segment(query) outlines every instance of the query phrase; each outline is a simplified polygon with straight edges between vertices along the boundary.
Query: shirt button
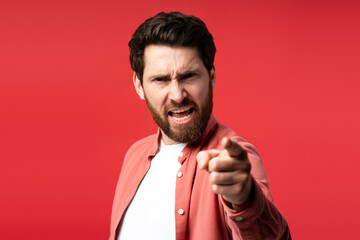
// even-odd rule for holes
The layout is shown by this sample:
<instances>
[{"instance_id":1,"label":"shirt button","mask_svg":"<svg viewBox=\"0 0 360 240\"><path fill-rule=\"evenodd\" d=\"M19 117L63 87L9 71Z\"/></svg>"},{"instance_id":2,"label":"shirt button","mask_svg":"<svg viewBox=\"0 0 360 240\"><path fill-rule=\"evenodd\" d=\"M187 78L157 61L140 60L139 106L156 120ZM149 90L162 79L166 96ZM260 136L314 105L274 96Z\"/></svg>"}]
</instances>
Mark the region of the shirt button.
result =
<instances>
[{"instance_id":1,"label":"shirt button","mask_svg":"<svg viewBox=\"0 0 360 240\"><path fill-rule=\"evenodd\" d=\"M183 174L182 172L178 172L177 176L180 178L184 175Z\"/></svg>"},{"instance_id":2,"label":"shirt button","mask_svg":"<svg viewBox=\"0 0 360 240\"><path fill-rule=\"evenodd\" d=\"M178 212L178 214L183 215L184 214L184 210L183 209L179 209Z\"/></svg>"},{"instance_id":3,"label":"shirt button","mask_svg":"<svg viewBox=\"0 0 360 240\"><path fill-rule=\"evenodd\" d=\"M182 151L179 155L179 157L183 157L183 153Z\"/></svg>"},{"instance_id":4,"label":"shirt button","mask_svg":"<svg viewBox=\"0 0 360 240\"><path fill-rule=\"evenodd\" d=\"M234 219L238 222L244 221L242 220L245 219L241 216L239 216Z\"/></svg>"}]
</instances>

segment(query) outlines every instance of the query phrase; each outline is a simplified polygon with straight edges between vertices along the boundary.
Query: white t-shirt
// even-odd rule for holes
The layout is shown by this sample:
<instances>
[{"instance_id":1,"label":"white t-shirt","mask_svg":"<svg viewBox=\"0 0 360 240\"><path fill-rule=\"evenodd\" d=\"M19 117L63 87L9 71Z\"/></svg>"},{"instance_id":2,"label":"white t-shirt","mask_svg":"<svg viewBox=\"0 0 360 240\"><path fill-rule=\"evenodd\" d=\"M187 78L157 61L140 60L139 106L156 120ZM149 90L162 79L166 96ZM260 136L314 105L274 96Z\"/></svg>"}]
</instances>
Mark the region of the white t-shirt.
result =
<instances>
[{"instance_id":1,"label":"white t-shirt","mask_svg":"<svg viewBox=\"0 0 360 240\"><path fill-rule=\"evenodd\" d=\"M177 159L186 144L166 145L161 141L160 150L151 161L151 166L140 185L121 222L118 240L144 240L148 239L165 240L175 239L175 190L177 173L181 166Z\"/></svg>"}]
</instances>

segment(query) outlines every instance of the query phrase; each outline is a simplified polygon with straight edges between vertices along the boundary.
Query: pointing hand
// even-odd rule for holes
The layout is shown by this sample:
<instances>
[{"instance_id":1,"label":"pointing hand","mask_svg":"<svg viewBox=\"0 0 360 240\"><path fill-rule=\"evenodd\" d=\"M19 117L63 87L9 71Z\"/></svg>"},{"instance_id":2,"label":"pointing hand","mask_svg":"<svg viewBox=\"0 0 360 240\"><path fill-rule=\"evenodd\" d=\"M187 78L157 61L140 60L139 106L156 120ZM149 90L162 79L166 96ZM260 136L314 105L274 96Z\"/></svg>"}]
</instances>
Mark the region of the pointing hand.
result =
<instances>
[{"instance_id":1,"label":"pointing hand","mask_svg":"<svg viewBox=\"0 0 360 240\"><path fill-rule=\"evenodd\" d=\"M251 165L248 159L246 150L237 143L224 136L221 142L224 150L217 150L215 149L198 152L197 159L200 169L205 169L210 173L209 180L212 185L212 189L216 194L220 194L227 201L232 204L233 209L239 210L237 206L245 202L249 197L252 186L252 181L250 175Z\"/></svg>"}]
</instances>

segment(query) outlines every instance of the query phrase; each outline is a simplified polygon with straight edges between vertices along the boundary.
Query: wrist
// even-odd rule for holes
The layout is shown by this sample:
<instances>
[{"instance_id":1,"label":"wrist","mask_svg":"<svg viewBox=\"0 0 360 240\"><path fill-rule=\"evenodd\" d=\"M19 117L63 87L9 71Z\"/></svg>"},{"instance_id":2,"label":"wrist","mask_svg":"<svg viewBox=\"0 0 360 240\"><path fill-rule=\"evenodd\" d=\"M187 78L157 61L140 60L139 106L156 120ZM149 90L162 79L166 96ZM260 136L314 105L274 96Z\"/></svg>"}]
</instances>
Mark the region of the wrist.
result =
<instances>
[{"instance_id":1,"label":"wrist","mask_svg":"<svg viewBox=\"0 0 360 240\"><path fill-rule=\"evenodd\" d=\"M249 180L245 189L246 192L244 194L244 200L238 203L231 203L230 206L233 209L239 212L243 211L251 206L252 203L254 198L254 188L251 177L249 177Z\"/></svg>"}]
</instances>

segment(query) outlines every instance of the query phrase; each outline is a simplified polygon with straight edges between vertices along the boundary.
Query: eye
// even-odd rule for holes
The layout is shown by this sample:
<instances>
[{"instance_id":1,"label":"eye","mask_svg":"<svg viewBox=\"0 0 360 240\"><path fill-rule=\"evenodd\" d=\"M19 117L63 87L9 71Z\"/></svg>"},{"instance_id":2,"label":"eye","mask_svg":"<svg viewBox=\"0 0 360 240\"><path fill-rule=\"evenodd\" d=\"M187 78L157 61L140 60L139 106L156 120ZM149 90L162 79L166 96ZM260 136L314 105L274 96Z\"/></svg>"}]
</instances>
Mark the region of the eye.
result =
<instances>
[{"instance_id":1,"label":"eye","mask_svg":"<svg viewBox=\"0 0 360 240\"><path fill-rule=\"evenodd\" d=\"M161 77L157 77L153 80L156 81L160 82L164 80L165 79Z\"/></svg>"},{"instance_id":2,"label":"eye","mask_svg":"<svg viewBox=\"0 0 360 240\"><path fill-rule=\"evenodd\" d=\"M193 77L197 75L194 73L188 73L186 74L181 78L184 79L188 79Z\"/></svg>"},{"instance_id":3,"label":"eye","mask_svg":"<svg viewBox=\"0 0 360 240\"><path fill-rule=\"evenodd\" d=\"M156 82L160 83L165 82L170 80L170 77L166 76L156 76L158 77L154 77L152 81L155 82Z\"/></svg>"}]
</instances>

